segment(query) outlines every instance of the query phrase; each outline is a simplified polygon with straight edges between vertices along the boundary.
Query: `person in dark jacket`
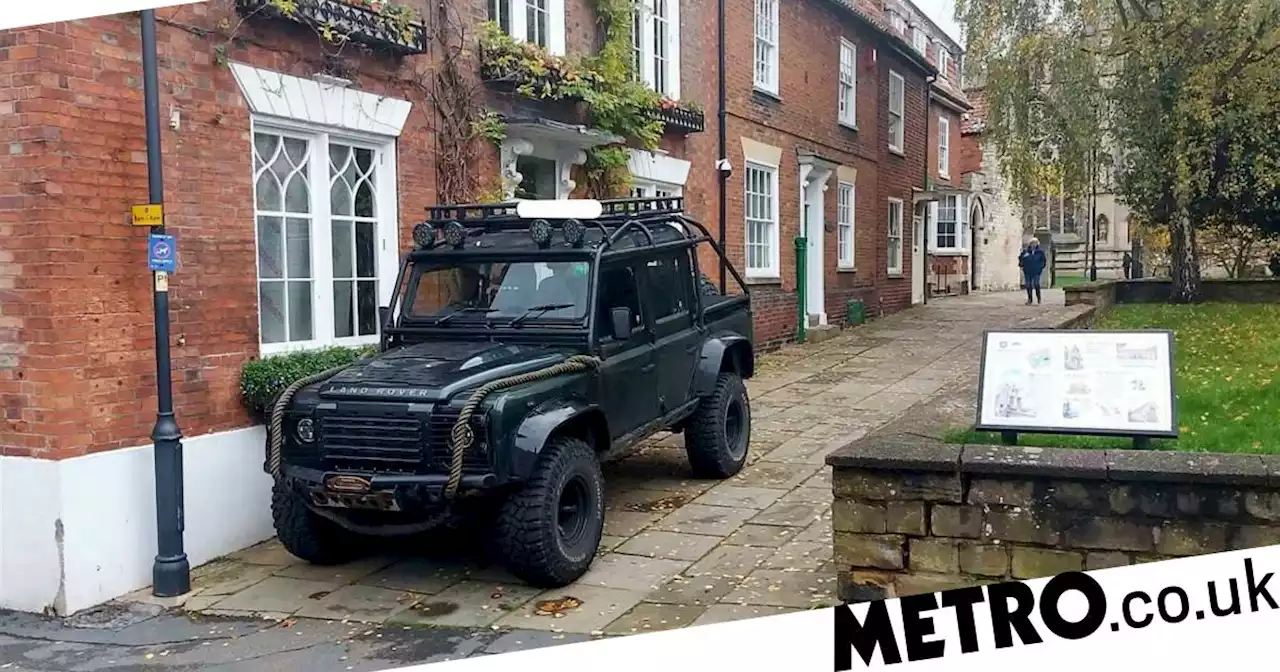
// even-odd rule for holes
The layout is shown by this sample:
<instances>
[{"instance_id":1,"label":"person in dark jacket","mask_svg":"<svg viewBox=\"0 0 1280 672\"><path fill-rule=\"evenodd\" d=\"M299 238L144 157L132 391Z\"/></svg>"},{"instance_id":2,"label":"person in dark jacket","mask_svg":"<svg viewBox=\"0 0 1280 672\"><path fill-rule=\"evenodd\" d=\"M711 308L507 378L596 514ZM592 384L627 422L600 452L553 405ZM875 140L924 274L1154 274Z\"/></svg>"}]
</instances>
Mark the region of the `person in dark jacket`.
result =
<instances>
[{"instance_id":1,"label":"person in dark jacket","mask_svg":"<svg viewBox=\"0 0 1280 672\"><path fill-rule=\"evenodd\" d=\"M1045 252L1041 249L1038 239L1032 238L1019 256L1018 262L1024 277L1024 284L1027 294L1027 305L1031 305L1034 291L1034 300L1038 305L1041 301L1041 294L1040 277L1047 263Z\"/></svg>"}]
</instances>

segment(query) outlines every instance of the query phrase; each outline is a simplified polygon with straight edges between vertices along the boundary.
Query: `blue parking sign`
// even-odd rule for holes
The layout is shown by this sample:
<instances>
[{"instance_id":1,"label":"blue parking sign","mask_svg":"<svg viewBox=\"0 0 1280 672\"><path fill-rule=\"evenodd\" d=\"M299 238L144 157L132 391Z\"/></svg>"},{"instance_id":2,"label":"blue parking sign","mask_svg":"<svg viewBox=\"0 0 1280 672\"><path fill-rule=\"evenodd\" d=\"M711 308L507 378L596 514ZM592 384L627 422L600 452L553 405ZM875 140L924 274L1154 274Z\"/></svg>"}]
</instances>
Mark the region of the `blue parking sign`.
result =
<instances>
[{"instance_id":1,"label":"blue parking sign","mask_svg":"<svg viewBox=\"0 0 1280 672\"><path fill-rule=\"evenodd\" d=\"M150 270L156 272L165 272L172 273L176 271L176 244L174 236L153 234L149 236L148 255Z\"/></svg>"}]
</instances>

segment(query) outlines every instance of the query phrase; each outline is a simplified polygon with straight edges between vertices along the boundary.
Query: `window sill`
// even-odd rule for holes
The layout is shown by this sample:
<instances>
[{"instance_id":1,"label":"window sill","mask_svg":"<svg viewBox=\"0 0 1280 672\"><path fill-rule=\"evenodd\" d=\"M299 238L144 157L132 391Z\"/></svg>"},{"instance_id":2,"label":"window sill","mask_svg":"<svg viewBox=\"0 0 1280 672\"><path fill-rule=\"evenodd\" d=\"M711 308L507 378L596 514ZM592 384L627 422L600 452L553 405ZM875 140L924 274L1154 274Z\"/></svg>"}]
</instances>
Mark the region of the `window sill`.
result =
<instances>
[{"instance_id":1,"label":"window sill","mask_svg":"<svg viewBox=\"0 0 1280 672\"><path fill-rule=\"evenodd\" d=\"M781 102L782 100L779 92L763 88L758 83L753 86L753 93L768 99L773 102Z\"/></svg>"},{"instance_id":2,"label":"window sill","mask_svg":"<svg viewBox=\"0 0 1280 672\"><path fill-rule=\"evenodd\" d=\"M889 279L903 279L904 275L902 271L888 271L887 275Z\"/></svg>"},{"instance_id":3,"label":"window sill","mask_svg":"<svg viewBox=\"0 0 1280 672\"><path fill-rule=\"evenodd\" d=\"M782 282L781 276L774 276L762 275L760 276L746 276L744 279L746 285L751 286L780 286Z\"/></svg>"},{"instance_id":4,"label":"window sill","mask_svg":"<svg viewBox=\"0 0 1280 672\"><path fill-rule=\"evenodd\" d=\"M939 180L943 180L950 181L951 177L949 173L938 173L938 178Z\"/></svg>"},{"instance_id":5,"label":"window sill","mask_svg":"<svg viewBox=\"0 0 1280 672\"><path fill-rule=\"evenodd\" d=\"M902 149L893 146L889 146L888 149L889 153L905 158L905 153Z\"/></svg>"},{"instance_id":6,"label":"window sill","mask_svg":"<svg viewBox=\"0 0 1280 672\"><path fill-rule=\"evenodd\" d=\"M856 122L851 122L843 120L838 120L838 126L851 131L855 132L860 131Z\"/></svg>"},{"instance_id":7,"label":"window sill","mask_svg":"<svg viewBox=\"0 0 1280 672\"><path fill-rule=\"evenodd\" d=\"M856 268L851 266L839 266L837 269L837 273L856 273Z\"/></svg>"},{"instance_id":8,"label":"window sill","mask_svg":"<svg viewBox=\"0 0 1280 672\"><path fill-rule=\"evenodd\" d=\"M967 249L953 248L940 248L938 249L930 250L930 254L934 256L945 256L949 257L958 256L966 256L970 253Z\"/></svg>"}]
</instances>

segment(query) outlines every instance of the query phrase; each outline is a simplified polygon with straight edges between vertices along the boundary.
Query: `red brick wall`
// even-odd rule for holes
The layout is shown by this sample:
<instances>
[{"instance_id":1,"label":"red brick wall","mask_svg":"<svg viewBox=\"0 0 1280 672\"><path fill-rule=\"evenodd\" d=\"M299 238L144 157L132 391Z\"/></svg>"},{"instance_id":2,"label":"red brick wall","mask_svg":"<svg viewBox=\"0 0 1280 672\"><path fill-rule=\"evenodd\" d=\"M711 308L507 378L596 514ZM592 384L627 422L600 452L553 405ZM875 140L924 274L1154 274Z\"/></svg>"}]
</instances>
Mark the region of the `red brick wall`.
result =
<instances>
[{"instance_id":1,"label":"red brick wall","mask_svg":"<svg viewBox=\"0 0 1280 672\"><path fill-rule=\"evenodd\" d=\"M807 150L857 169L855 217L855 272L837 272L837 176L828 181L824 212L829 229L824 236L826 310L832 323L843 322L847 298L863 297L871 314L895 311L910 305L911 187L923 185L925 143L923 81L921 74L886 47L881 36L828 3L796 3L780 16L780 70L778 99L753 90L754 1L730 0L726 13L727 57L727 154L735 170L727 186L727 252L741 271L744 262L743 159L742 136L782 149L779 171L780 277L777 282L751 285L758 341L765 343L791 338L796 328L794 237L799 233L800 217L797 149ZM693 74L706 84L709 131L689 141L695 169L685 190L690 211L716 234L718 198L715 170L715 50L701 48L684 63L686 88ZM858 45L857 131L837 124L839 47L841 35ZM887 71L891 67L906 79L906 157L887 151ZM887 200L891 196L905 201L903 278L887 277ZM705 44L715 44L715 11L711 2L684 10L686 54L691 34L706 35Z\"/></svg>"},{"instance_id":2,"label":"red brick wall","mask_svg":"<svg viewBox=\"0 0 1280 672\"><path fill-rule=\"evenodd\" d=\"M929 161L928 166L930 178L938 184L956 187L962 186L962 164L960 148L961 132L961 117L951 108L943 105L936 100L931 103L929 117L929 130L928 147ZM949 133L949 156L947 173L948 177L944 179L940 170L939 137L940 119L948 119Z\"/></svg>"},{"instance_id":3,"label":"red brick wall","mask_svg":"<svg viewBox=\"0 0 1280 672\"><path fill-rule=\"evenodd\" d=\"M960 139L956 168L961 175L973 172L978 172L984 169L983 163L981 141L981 133L964 134Z\"/></svg>"}]
</instances>

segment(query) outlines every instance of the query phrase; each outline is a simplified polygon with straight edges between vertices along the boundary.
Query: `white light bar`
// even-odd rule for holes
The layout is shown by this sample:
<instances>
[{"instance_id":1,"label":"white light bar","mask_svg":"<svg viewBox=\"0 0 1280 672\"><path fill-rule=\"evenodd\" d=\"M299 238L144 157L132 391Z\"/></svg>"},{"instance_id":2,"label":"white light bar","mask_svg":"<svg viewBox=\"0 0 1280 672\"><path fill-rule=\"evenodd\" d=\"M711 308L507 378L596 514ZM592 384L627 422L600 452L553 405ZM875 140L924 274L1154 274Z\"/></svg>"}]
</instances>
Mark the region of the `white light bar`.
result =
<instances>
[{"instance_id":1,"label":"white light bar","mask_svg":"<svg viewBox=\"0 0 1280 672\"><path fill-rule=\"evenodd\" d=\"M596 219L603 213L603 205L596 199L561 199L559 200L521 200L517 202L516 210L519 217L529 219Z\"/></svg>"}]
</instances>

